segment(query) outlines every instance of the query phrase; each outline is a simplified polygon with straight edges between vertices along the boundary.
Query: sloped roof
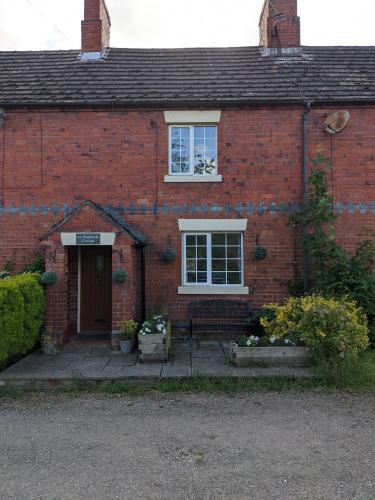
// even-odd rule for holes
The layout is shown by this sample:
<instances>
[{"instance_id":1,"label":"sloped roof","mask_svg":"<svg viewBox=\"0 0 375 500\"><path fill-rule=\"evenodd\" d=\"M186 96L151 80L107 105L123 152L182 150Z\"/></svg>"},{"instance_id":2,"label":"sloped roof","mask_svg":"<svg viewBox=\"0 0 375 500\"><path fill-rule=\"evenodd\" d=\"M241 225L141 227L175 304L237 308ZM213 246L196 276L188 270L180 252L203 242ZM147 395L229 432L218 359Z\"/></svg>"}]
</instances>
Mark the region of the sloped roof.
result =
<instances>
[{"instance_id":1,"label":"sloped roof","mask_svg":"<svg viewBox=\"0 0 375 500\"><path fill-rule=\"evenodd\" d=\"M79 51L0 52L0 106L15 105L100 105L145 106L212 105L299 102L307 101L332 102L375 101L375 47L303 47L298 51L291 49L273 53L258 47L172 49L110 49L102 60L81 62Z\"/></svg>"},{"instance_id":2,"label":"sloped roof","mask_svg":"<svg viewBox=\"0 0 375 500\"><path fill-rule=\"evenodd\" d=\"M111 223L118 227L122 231L128 233L134 240L137 245L144 245L146 241L145 237L131 226L108 211L101 206L95 203L90 200L86 200L76 207L69 213L60 221L52 226L51 229L40 237L40 240L43 240L49 237L53 233L62 229L64 225L77 215L84 207L89 206L98 213Z\"/></svg>"}]
</instances>

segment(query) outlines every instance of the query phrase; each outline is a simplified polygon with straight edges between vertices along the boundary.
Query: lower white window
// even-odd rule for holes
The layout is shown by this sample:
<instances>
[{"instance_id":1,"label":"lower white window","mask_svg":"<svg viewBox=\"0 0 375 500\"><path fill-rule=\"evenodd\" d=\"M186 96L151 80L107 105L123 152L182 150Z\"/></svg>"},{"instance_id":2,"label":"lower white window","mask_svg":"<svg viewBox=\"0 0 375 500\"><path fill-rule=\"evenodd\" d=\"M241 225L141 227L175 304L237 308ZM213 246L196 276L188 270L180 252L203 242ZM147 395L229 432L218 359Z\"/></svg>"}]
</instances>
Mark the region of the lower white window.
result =
<instances>
[{"instance_id":1,"label":"lower white window","mask_svg":"<svg viewBox=\"0 0 375 500\"><path fill-rule=\"evenodd\" d=\"M243 286L243 234L239 232L201 232L197 233L187 233L183 234L183 282L184 286L206 286L239 287Z\"/></svg>"}]
</instances>

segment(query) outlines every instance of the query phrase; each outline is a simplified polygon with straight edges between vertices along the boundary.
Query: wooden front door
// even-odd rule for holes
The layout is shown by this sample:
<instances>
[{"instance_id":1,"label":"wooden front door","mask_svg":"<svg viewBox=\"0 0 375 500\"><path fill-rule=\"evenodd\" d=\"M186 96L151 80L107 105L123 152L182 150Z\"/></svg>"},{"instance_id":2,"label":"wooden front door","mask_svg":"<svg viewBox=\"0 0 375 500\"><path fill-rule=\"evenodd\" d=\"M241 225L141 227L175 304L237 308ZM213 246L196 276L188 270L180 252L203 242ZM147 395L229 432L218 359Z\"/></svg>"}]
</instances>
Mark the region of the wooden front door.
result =
<instances>
[{"instance_id":1,"label":"wooden front door","mask_svg":"<svg viewBox=\"0 0 375 500\"><path fill-rule=\"evenodd\" d=\"M80 328L81 332L106 332L111 330L112 288L112 247L101 246L103 247L81 247L81 271Z\"/></svg>"}]
</instances>

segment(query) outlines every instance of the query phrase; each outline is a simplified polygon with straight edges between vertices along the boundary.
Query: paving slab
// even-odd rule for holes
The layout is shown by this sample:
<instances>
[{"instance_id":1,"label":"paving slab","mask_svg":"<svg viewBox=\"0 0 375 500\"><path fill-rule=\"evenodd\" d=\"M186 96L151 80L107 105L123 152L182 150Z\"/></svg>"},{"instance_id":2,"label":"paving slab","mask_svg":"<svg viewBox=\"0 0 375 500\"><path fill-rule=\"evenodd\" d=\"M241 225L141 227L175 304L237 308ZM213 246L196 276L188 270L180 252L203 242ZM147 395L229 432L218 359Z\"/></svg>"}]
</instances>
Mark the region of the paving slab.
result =
<instances>
[{"instance_id":1,"label":"paving slab","mask_svg":"<svg viewBox=\"0 0 375 500\"><path fill-rule=\"evenodd\" d=\"M227 377L275 377L279 376L298 377L312 376L312 370L304 368L238 368L230 366L226 360L229 353L230 343L208 341L200 342L175 342L173 352L173 359L168 363L159 363L143 364L139 362L138 353L134 352L128 355L113 350L107 345L94 346L80 345L66 346L60 355L54 356L47 356L38 351L31 354L0 374L0 386L9 385L13 383L23 384L28 387L33 383L48 381L69 381L73 379L95 380L122 379L133 379L188 378L192 376Z\"/></svg>"}]
</instances>

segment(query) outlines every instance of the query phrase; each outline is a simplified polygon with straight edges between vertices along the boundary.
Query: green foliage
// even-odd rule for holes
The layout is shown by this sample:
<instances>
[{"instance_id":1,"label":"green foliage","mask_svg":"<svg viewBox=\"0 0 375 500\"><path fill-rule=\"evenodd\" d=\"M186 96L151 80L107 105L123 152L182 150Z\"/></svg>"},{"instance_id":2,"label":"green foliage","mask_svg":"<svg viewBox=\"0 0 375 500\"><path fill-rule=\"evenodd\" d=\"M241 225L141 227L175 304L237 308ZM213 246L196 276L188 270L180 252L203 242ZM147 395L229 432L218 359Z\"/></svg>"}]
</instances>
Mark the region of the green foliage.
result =
<instances>
[{"instance_id":1,"label":"green foliage","mask_svg":"<svg viewBox=\"0 0 375 500\"><path fill-rule=\"evenodd\" d=\"M14 270L15 265L14 261L8 259L5 263L4 268L3 267L4 272L10 273L8 274L10 275Z\"/></svg>"},{"instance_id":2,"label":"green foliage","mask_svg":"<svg viewBox=\"0 0 375 500\"><path fill-rule=\"evenodd\" d=\"M58 279L56 272L52 271L44 271L41 276L40 281L42 285L46 285L51 286L57 283Z\"/></svg>"},{"instance_id":3,"label":"green foliage","mask_svg":"<svg viewBox=\"0 0 375 500\"><path fill-rule=\"evenodd\" d=\"M373 240L366 240L361 242L351 257L344 248L336 242L336 234L334 223L336 217L333 211L333 201L328 189L327 180L327 168L329 168L329 160L322 155L318 155L313 161L317 168L312 171L309 180L310 187L306 205L290 217L290 225L301 225L308 228L305 246L311 267L311 275L313 290L328 296L342 297L347 296L356 301L358 305L362 307L368 318L370 334L370 340L375 346L375 274L372 269L375 256L375 244Z\"/></svg>"},{"instance_id":4,"label":"green foliage","mask_svg":"<svg viewBox=\"0 0 375 500\"><path fill-rule=\"evenodd\" d=\"M123 269L124 268L119 268L113 272L113 282L117 284L121 284L127 282L129 278L128 272Z\"/></svg>"},{"instance_id":5,"label":"green foliage","mask_svg":"<svg viewBox=\"0 0 375 500\"><path fill-rule=\"evenodd\" d=\"M289 298L284 305L272 305L276 317L272 320L262 318L261 322L268 335L274 336L279 339L287 338L308 347L314 356L315 364L322 369L326 369L334 376L339 376L344 371L358 364L359 356L369 345L367 319L363 311L355 302L345 298L327 298L320 295L310 295L305 297L295 298Z\"/></svg>"},{"instance_id":6,"label":"green foliage","mask_svg":"<svg viewBox=\"0 0 375 500\"><path fill-rule=\"evenodd\" d=\"M137 321L132 320L128 320L126 321L122 321L120 324L120 336L122 340L130 340L134 338L138 325Z\"/></svg>"},{"instance_id":7,"label":"green foliage","mask_svg":"<svg viewBox=\"0 0 375 500\"><path fill-rule=\"evenodd\" d=\"M45 260L44 256L37 252L33 253L33 258L32 262L26 265L21 268L21 273L43 273L45 269Z\"/></svg>"},{"instance_id":8,"label":"green foliage","mask_svg":"<svg viewBox=\"0 0 375 500\"><path fill-rule=\"evenodd\" d=\"M6 279L10 277L10 273L7 271L0 271L0 280Z\"/></svg>"},{"instance_id":9,"label":"green foliage","mask_svg":"<svg viewBox=\"0 0 375 500\"><path fill-rule=\"evenodd\" d=\"M249 325L251 333L262 338L265 334L264 329L260 322L261 318L265 317L269 319L274 319L275 314L272 308L266 306L253 312L251 316L247 319L246 323ZM245 335L243 338L248 339Z\"/></svg>"},{"instance_id":10,"label":"green foliage","mask_svg":"<svg viewBox=\"0 0 375 500\"><path fill-rule=\"evenodd\" d=\"M29 275L21 275L0 281L0 367L31 350L38 340L39 335L42 327L44 316L44 293L42 288L39 283L39 275L27 274Z\"/></svg>"},{"instance_id":11,"label":"green foliage","mask_svg":"<svg viewBox=\"0 0 375 500\"><path fill-rule=\"evenodd\" d=\"M173 262L176 258L177 253L176 252L174 249L169 247L163 252L162 256L162 260L167 263Z\"/></svg>"}]
</instances>

